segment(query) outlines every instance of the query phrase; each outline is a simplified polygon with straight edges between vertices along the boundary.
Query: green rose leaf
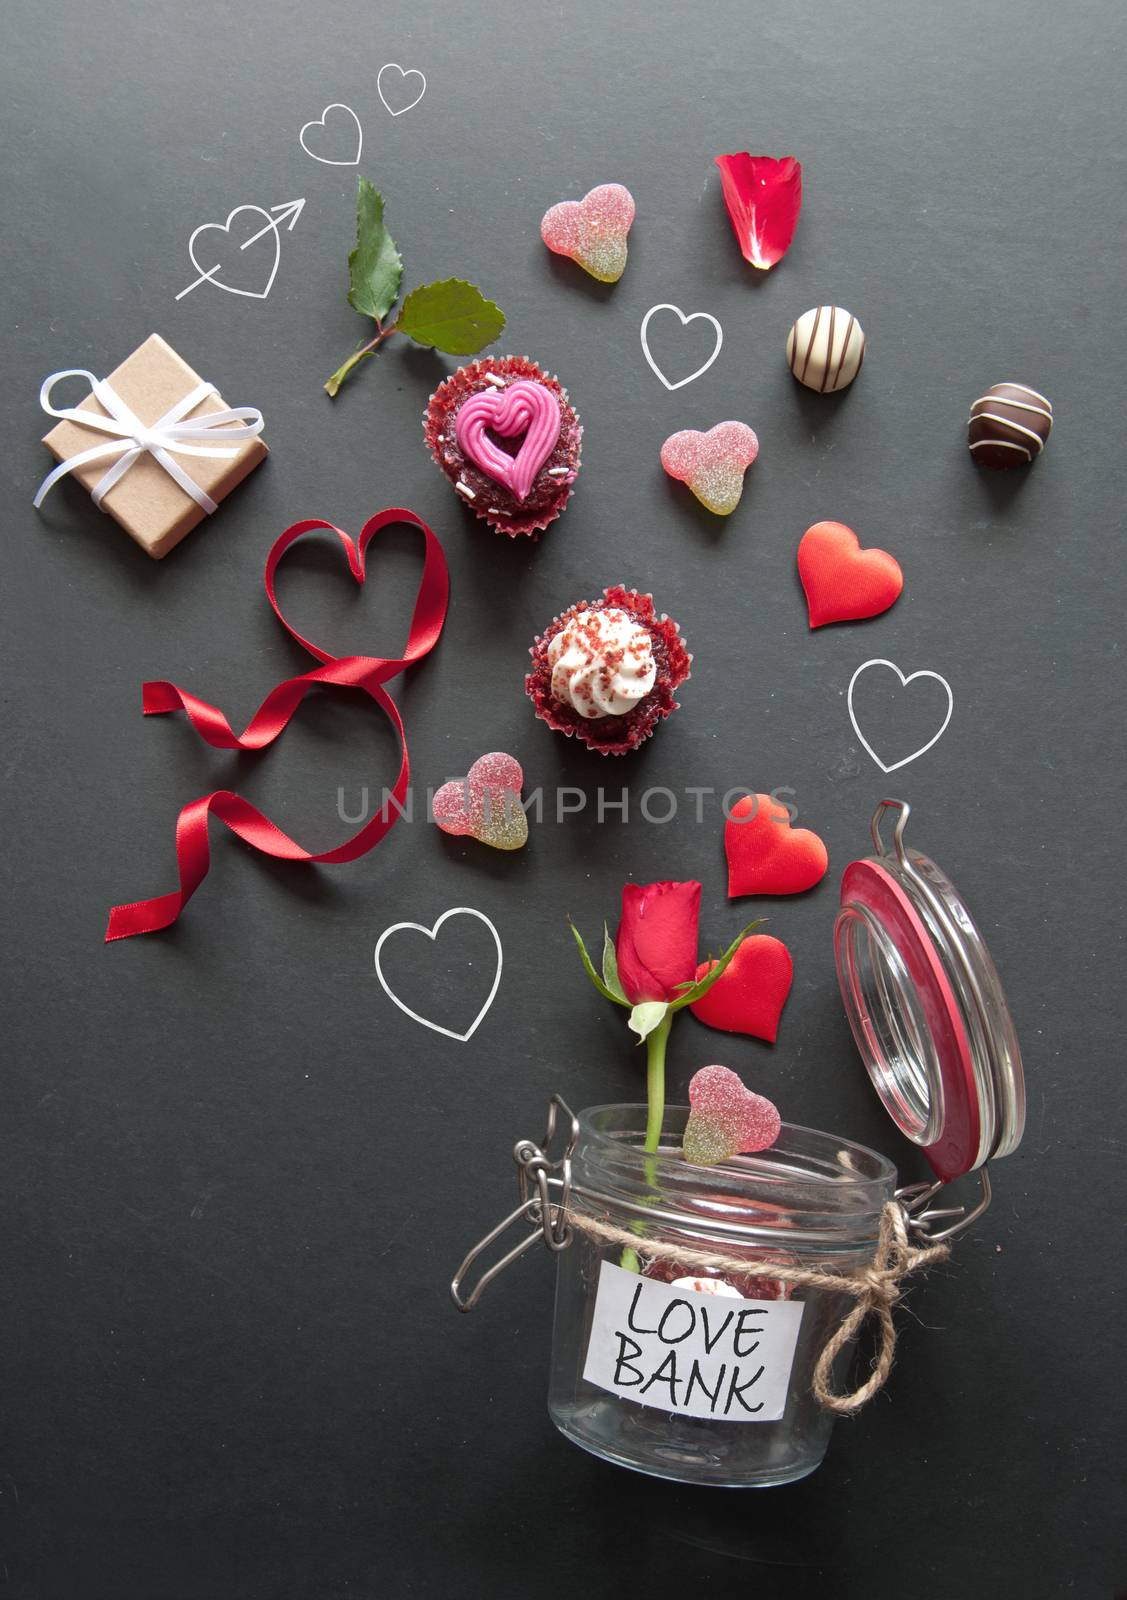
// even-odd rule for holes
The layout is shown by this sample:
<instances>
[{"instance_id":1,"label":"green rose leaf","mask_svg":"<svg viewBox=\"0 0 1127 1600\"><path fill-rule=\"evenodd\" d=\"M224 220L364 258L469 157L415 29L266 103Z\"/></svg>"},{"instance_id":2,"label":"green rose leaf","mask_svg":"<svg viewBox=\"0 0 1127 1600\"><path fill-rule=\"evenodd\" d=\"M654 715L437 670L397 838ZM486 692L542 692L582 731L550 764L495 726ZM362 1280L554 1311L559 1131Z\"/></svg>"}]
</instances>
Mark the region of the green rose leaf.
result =
<instances>
[{"instance_id":1,"label":"green rose leaf","mask_svg":"<svg viewBox=\"0 0 1127 1600\"><path fill-rule=\"evenodd\" d=\"M384 224L384 202L380 193L368 179L358 178L357 212L357 245L349 255L350 285L348 301L356 311L380 322L384 319L398 298L403 270L400 255Z\"/></svg>"},{"instance_id":2,"label":"green rose leaf","mask_svg":"<svg viewBox=\"0 0 1127 1600\"><path fill-rule=\"evenodd\" d=\"M695 1002L705 995L727 968L736 952L746 937L762 924L764 919L757 919L742 930L722 956L700 980L684 987L684 991L671 1005L670 1009L676 1011Z\"/></svg>"},{"instance_id":3,"label":"green rose leaf","mask_svg":"<svg viewBox=\"0 0 1127 1600\"><path fill-rule=\"evenodd\" d=\"M505 325L505 317L498 307L484 296L476 286L463 280L452 278L415 288L404 300L395 327L421 345L455 355L474 354L498 338Z\"/></svg>"},{"instance_id":4,"label":"green rose leaf","mask_svg":"<svg viewBox=\"0 0 1127 1600\"><path fill-rule=\"evenodd\" d=\"M582 962L585 970L592 983L603 997L616 1003L626 1005L630 1002L618 997L596 972L581 935L575 925L569 921L569 926L580 952Z\"/></svg>"},{"instance_id":5,"label":"green rose leaf","mask_svg":"<svg viewBox=\"0 0 1127 1600\"><path fill-rule=\"evenodd\" d=\"M663 1001L646 1001L634 1006L627 1021L630 1029L638 1034L639 1042L644 1042L662 1022L672 1007Z\"/></svg>"},{"instance_id":6,"label":"green rose leaf","mask_svg":"<svg viewBox=\"0 0 1127 1600\"><path fill-rule=\"evenodd\" d=\"M604 982L607 988L620 1003L626 1006L629 1002L618 974L616 950L606 925L604 922L604 944L602 965Z\"/></svg>"}]
</instances>

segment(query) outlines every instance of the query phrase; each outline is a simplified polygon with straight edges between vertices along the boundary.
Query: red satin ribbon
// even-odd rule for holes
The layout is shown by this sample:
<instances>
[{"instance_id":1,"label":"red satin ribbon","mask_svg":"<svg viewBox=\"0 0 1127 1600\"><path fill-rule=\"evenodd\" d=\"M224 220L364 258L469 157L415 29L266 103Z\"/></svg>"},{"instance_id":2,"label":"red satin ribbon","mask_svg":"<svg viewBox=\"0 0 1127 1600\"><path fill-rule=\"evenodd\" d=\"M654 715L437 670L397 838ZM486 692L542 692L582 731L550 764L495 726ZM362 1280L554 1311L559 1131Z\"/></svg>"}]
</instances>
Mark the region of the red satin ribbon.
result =
<instances>
[{"instance_id":1,"label":"red satin ribbon","mask_svg":"<svg viewBox=\"0 0 1127 1600\"><path fill-rule=\"evenodd\" d=\"M284 532L270 550L265 567L265 588L270 604L288 633L324 665L303 675L282 682L271 691L239 737L219 709L163 680L143 684L143 711L146 716L184 710L196 732L215 749L261 750L279 736L309 689L319 683L363 690L384 710L395 728L401 751L400 769L388 801L355 835L333 849L319 853L308 852L241 796L229 791L215 791L183 807L176 826L176 851L180 882L179 891L112 908L106 932L106 942L163 929L175 921L207 873L210 862L208 819L213 814L251 847L275 858L304 862L337 863L355 860L376 845L396 822L406 796L410 771L404 728L398 710L383 684L434 648L445 621L449 585L447 565L440 542L425 523L410 510L390 507L370 518L356 542L336 526L317 518L298 522ZM359 656L335 658L298 633L283 616L275 594L275 574L279 561L294 542L314 529L334 532L343 543L352 575L360 585L365 581L365 552L370 541L383 527L401 522L417 527L425 537L425 559L404 653L399 659Z\"/></svg>"}]
</instances>

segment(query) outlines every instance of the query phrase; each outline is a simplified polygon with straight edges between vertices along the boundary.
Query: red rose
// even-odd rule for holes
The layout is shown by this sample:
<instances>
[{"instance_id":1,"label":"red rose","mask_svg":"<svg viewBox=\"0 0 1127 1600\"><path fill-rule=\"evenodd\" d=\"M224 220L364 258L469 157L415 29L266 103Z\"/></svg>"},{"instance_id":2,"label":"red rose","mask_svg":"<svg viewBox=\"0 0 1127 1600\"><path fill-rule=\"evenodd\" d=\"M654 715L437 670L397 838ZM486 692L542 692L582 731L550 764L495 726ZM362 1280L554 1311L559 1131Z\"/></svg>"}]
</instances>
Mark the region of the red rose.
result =
<instances>
[{"instance_id":1,"label":"red rose","mask_svg":"<svg viewBox=\"0 0 1127 1600\"><path fill-rule=\"evenodd\" d=\"M645 1001L672 1001L679 997L678 985L693 981L696 974L701 886L699 882L660 882L647 885L628 884L623 889L622 916L615 942L618 973L624 992L632 1005Z\"/></svg>"}]
</instances>

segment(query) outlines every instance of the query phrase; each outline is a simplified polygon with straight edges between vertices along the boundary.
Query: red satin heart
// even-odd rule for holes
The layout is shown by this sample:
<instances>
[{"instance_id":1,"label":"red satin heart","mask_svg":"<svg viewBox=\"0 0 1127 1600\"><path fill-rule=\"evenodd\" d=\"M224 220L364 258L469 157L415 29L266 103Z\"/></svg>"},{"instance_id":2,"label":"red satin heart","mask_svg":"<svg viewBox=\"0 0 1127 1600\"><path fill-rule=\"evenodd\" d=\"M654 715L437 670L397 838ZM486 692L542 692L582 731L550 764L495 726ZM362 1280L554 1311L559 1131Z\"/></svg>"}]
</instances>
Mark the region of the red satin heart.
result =
<instances>
[{"instance_id":1,"label":"red satin heart","mask_svg":"<svg viewBox=\"0 0 1127 1600\"><path fill-rule=\"evenodd\" d=\"M825 520L810 527L800 542L797 558L799 574L806 595L811 630L831 623L869 618L890 609L903 589L903 572L892 554L877 548L861 549L857 535L844 524Z\"/></svg>"},{"instance_id":2,"label":"red satin heart","mask_svg":"<svg viewBox=\"0 0 1127 1600\"><path fill-rule=\"evenodd\" d=\"M717 1029L751 1035L775 1043L781 1013L792 985L793 965L789 950L779 939L765 935L752 935L744 940L723 973L704 996L688 1007L700 1022ZM698 982L716 963L707 960L698 967L695 975Z\"/></svg>"},{"instance_id":3,"label":"red satin heart","mask_svg":"<svg viewBox=\"0 0 1127 1600\"><path fill-rule=\"evenodd\" d=\"M822 839L810 829L791 827L788 808L765 794L746 795L732 810L725 825L725 847L729 876L728 897L753 894L782 895L802 893L820 881L828 869L828 853Z\"/></svg>"},{"instance_id":4,"label":"red satin heart","mask_svg":"<svg viewBox=\"0 0 1127 1600\"><path fill-rule=\"evenodd\" d=\"M432 649L442 630L448 602L448 574L442 546L427 525L410 510L392 507L370 518L355 545L346 533L317 518L299 522L284 532L270 549L265 570L265 588L270 604L289 634L324 665L306 674L281 682L270 692L241 735L236 735L221 710L163 680L143 684L143 712L147 715L184 710L196 732L213 748L260 750L280 735L310 688L319 683L363 690L385 711L396 731L401 750L400 770L387 802L356 834L337 847L317 854L306 850L242 797L229 791L215 791L183 807L176 825L176 850L180 887L176 892L111 908L106 942L168 927L175 921L207 873L210 862L208 819L213 814L251 847L275 858L304 862L339 863L355 860L379 842L399 817L409 782L409 763L402 720L383 684ZM384 526L406 522L422 531L425 542L424 564L404 652L400 658L353 656L337 659L299 634L284 618L276 601L274 577L278 562L293 542L312 530L334 531L343 544L353 578L363 584L367 544Z\"/></svg>"}]
</instances>

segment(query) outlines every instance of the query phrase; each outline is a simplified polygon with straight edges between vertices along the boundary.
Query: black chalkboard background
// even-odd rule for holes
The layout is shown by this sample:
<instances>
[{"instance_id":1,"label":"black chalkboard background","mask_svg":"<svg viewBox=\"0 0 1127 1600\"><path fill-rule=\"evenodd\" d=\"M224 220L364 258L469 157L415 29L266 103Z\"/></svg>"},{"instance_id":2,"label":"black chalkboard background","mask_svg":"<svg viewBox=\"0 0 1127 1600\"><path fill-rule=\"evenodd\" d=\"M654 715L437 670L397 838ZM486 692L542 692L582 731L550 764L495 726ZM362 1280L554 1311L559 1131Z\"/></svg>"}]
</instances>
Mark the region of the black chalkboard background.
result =
<instances>
[{"instance_id":1,"label":"black chalkboard background","mask_svg":"<svg viewBox=\"0 0 1127 1600\"><path fill-rule=\"evenodd\" d=\"M691 1593L694 1585L780 1596L1110 1596L1127 1585L1122 1519L1122 852L1114 840L1122 797L1122 8L1112 0L1028 4L532 5L45 3L10 4L3 123L8 264L4 280L5 895L10 1003L3 1085L3 1259L0 1593L18 1600L242 1600ZM603 1466L560 1440L544 1413L553 1268L537 1253L460 1319L445 1286L465 1246L515 1202L509 1151L558 1089L576 1106L640 1095L639 1055L580 974L564 914L595 936L627 879L701 878L703 941L715 948L760 908L794 952L797 978L775 1049L681 1022L670 1055L673 1092L705 1061L727 1061L798 1120L870 1142L921 1174L869 1089L844 1023L830 953L837 875L865 847L872 804L890 791L913 802L913 837L954 876L980 919L1006 982L1026 1053L1031 1115L1023 1149L997 1168L995 1208L909 1302L895 1378L806 1483L760 1495L664 1485ZM266 548L290 521L322 515L350 530L383 505L408 504L437 529L450 559L453 608L439 649L397 685L420 792L492 748L517 754L533 787L574 786L589 805L509 857L447 839L417 820L349 868L267 864L215 827L213 872L174 931L103 947L107 907L173 888L176 810L211 787L234 786L320 849L396 768L390 728L354 695L317 696L264 758L210 753L178 718L142 721L139 683L168 677L244 721L276 680L311 664L270 615L260 582ZM449 362L394 342L330 403L319 386L363 332L344 300L357 168L315 164L298 145L298 130L332 100L353 106L410 282L465 273L501 302L510 322L500 346L560 372L587 427L574 503L539 546L499 541L464 512L423 451L418 416ZM108 370L156 329L234 403L262 406L272 458L163 564L153 564L72 484L30 509L47 457L35 392L53 368ZM680 713L629 763L595 759L534 721L520 685L531 636L561 608L620 579L654 591L697 654ZM787 787L830 848L831 877L811 896L765 904L726 901L718 798L662 827L594 810L630 786ZM506 960L493 1011L465 1045L424 1030L391 1006L372 973L380 930L465 904L494 919ZM294 623L338 652L395 653L419 566L417 535L395 530L359 592L330 547L295 554L279 585ZM828 516L895 552L907 573L902 602L872 624L809 633L793 560L801 531ZM874 656L943 673L955 694L951 725L931 752L886 779L857 743L844 702L853 669ZM748 147L802 157L807 196L793 251L767 278L743 264L723 212L713 155ZM189 233L240 205L306 201L266 301L186 286ZM545 252L537 232L546 205L615 179L638 199L627 276L608 290ZM1027 474L976 472L963 443L967 405L987 384L1012 377L1049 392L1059 418L1045 459ZM747 419L763 445L737 515L718 523L660 472L657 450L672 430ZM487 986L488 935L467 925L388 958L415 1007L463 1027ZM870 339L861 379L839 400L799 391L782 361L787 327L809 305L834 300L860 315ZM670 394L642 361L641 316L664 300L720 318L725 345L706 376ZM426 72L425 98L393 119L376 98L376 73L388 60ZM858 708L888 749L911 750L928 713L870 702ZM684 373L704 355L655 325L655 356Z\"/></svg>"}]
</instances>

